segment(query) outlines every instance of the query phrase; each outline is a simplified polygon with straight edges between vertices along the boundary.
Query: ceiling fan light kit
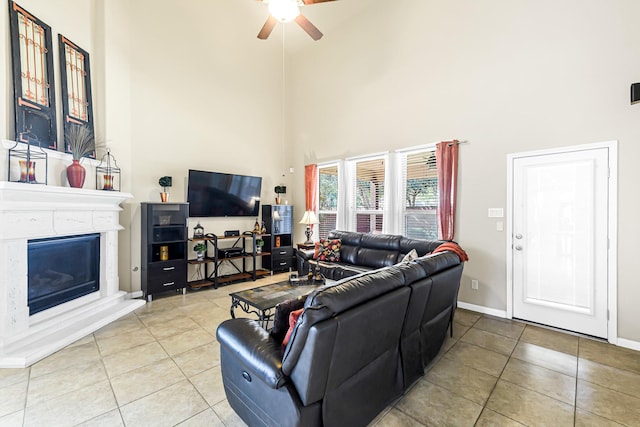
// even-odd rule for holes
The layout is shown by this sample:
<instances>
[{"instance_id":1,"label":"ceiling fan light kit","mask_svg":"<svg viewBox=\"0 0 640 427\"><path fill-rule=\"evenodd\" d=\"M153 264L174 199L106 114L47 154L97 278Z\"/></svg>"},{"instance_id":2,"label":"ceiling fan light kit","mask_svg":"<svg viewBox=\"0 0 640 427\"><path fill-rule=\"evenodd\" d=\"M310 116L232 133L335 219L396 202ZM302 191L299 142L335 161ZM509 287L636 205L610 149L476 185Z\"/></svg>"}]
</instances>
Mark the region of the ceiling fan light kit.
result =
<instances>
[{"instance_id":1,"label":"ceiling fan light kit","mask_svg":"<svg viewBox=\"0 0 640 427\"><path fill-rule=\"evenodd\" d=\"M268 5L268 9L272 16L277 20L281 22L289 22L293 21L296 17L300 15L299 7L296 0L270 0Z\"/></svg>"},{"instance_id":2,"label":"ceiling fan light kit","mask_svg":"<svg viewBox=\"0 0 640 427\"><path fill-rule=\"evenodd\" d=\"M309 20L300 13L299 7L301 6L327 2L336 0L257 0L268 4L268 8L270 15L257 36L259 39L266 40L271 33L277 22L282 22L284 23L294 21L314 40L318 40L324 35Z\"/></svg>"}]
</instances>

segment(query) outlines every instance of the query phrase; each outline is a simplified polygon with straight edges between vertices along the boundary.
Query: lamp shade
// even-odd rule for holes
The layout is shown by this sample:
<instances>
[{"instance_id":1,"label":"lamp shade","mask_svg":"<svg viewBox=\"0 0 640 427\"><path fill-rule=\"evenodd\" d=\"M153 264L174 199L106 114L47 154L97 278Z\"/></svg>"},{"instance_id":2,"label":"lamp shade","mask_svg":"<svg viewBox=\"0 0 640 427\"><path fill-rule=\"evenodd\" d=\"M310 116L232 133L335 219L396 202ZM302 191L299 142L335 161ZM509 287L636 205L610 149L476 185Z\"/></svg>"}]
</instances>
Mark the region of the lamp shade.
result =
<instances>
[{"instance_id":1,"label":"lamp shade","mask_svg":"<svg viewBox=\"0 0 640 427\"><path fill-rule=\"evenodd\" d=\"M302 218L299 223L307 225L320 223L319 222L319 221L315 214L315 212L313 211L308 210L307 212L306 210Z\"/></svg>"},{"instance_id":2,"label":"lamp shade","mask_svg":"<svg viewBox=\"0 0 640 427\"><path fill-rule=\"evenodd\" d=\"M640 102L640 83L633 83L631 86L631 103L632 105L637 103Z\"/></svg>"}]
</instances>

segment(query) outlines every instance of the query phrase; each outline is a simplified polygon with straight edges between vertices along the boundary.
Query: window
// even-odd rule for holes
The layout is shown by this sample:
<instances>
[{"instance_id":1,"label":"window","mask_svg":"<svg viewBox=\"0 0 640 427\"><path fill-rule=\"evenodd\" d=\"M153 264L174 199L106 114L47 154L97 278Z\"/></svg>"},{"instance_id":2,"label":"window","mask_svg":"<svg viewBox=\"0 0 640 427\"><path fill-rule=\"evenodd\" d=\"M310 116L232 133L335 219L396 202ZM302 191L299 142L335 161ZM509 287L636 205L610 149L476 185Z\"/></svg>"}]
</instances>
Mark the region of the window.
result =
<instances>
[{"instance_id":1,"label":"window","mask_svg":"<svg viewBox=\"0 0 640 427\"><path fill-rule=\"evenodd\" d=\"M438 235L437 226L438 186L435 149L404 154L403 163L405 195L403 218L404 216L404 227L403 234L408 237L426 239L437 239Z\"/></svg>"},{"instance_id":2,"label":"window","mask_svg":"<svg viewBox=\"0 0 640 427\"><path fill-rule=\"evenodd\" d=\"M319 210L318 212L319 226L318 234L319 238L326 238L329 232L337 228L338 201L339 176L337 163L332 165L322 166L318 168L319 184L319 189L318 193L319 197Z\"/></svg>"},{"instance_id":3,"label":"window","mask_svg":"<svg viewBox=\"0 0 640 427\"><path fill-rule=\"evenodd\" d=\"M385 157L380 157L354 161L350 164L352 180L351 178L352 205L351 216L350 220L351 229L360 232L382 233L383 229L383 219L385 188Z\"/></svg>"}]
</instances>

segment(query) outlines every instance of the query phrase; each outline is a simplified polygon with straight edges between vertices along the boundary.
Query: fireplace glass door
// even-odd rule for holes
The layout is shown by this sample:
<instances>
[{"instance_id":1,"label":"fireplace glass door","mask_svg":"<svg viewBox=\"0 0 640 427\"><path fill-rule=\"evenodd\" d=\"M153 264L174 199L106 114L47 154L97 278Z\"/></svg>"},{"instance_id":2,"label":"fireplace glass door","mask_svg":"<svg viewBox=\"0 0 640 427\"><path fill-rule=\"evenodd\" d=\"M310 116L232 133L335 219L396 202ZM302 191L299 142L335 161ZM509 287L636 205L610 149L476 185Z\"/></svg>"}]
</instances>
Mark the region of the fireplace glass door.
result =
<instances>
[{"instance_id":1,"label":"fireplace glass door","mask_svg":"<svg viewBox=\"0 0 640 427\"><path fill-rule=\"evenodd\" d=\"M100 254L100 233L75 236L70 236L32 240L28 241L28 302L30 315L34 314L99 290Z\"/></svg>"}]
</instances>

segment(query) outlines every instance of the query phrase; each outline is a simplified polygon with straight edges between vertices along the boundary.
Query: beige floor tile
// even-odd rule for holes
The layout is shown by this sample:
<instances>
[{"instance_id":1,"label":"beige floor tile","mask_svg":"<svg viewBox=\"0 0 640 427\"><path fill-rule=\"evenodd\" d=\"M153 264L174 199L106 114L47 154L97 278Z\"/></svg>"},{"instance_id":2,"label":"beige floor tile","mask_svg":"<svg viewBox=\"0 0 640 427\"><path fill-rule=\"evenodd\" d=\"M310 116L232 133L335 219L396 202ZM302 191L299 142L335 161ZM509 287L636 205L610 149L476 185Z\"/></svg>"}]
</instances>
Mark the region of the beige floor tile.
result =
<instances>
[{"instance_id":1,"label":"beige floor tile","mask_svg":"<svg viewBox=\"0 0 640 427\"><path fill-rule=\"evenodd\" d=\"M119 335L142 330L146 327L141 322L134 313L109 324L103 327L94 333L95 338L107 338Z\"/></svg>"},{"instance_id":2,"label":"beige floor tile","mask_svg":"<svg viewBox=\"0 0 640 427\"><path fill-rule=\"evenodd\" d=\"M95 342L85 344L71 347L67 347L53 354L31 366L31 378L35 378L39 376L48 374L56 370L68 368L69 366L94 361L99 361L100 359L98 348Z\"/></svg>"},{"instance_id":3,"label":"beige floor tile","mask_svg":"<svg viewBox=\"0 0 640 427\"><path fill-rule=\"evenodd\" d=\"M521 360L569 375L573 376L577 376L577 357L564 353L524 342L519 342L513 352L512 357Z\"/></svg>"},{"instance_id":4,"label":"beige floor tile","mask_svg":"<svg viewBox=\"0 0 640 427\"><path fill-rule=\"evenodd\" d=\"M226 427L245 427L246 423L238 416L229 404L227 400L225 400L217 404L212 408L216 414L223 422Z\"/></svg>"},{"instance_id":5,"label":"beige floor tile","mask_svg":"<svg viewBox=\"0 0 640 427\"><path fill-rule=\"evenodd\" d=\"M475 323L473 327L486 331L491 332L514 339L518 339L522 333L526 325L524 324L506 319L501 319L484 316Z\"/></svg>"},{"instance_id":6,"label":"beige floor tile","mask_svg":"<svg viewBox=\"0 0 640 427\"><path fill-rule=\"evenodd\" d=\"M79 339L72 343L67 346L67 348L84 345L86 344L90 344L95 342L95 338L92 333L88 335Z\"/></svg>"},{"instance_id":7,"label":"beige floor tile","mask_svg":"<svg viewBox=\"0 0 640 427\"><path fill-rule=\"evenodd\" d=\"M172 426L184 421L205 410L208 406L204 400L190 382L185 380L121 407L121 413L126 426L149 426L153 427Z\"/></svg>"},{"instance_id":8,"label":"beige floor tile","mask_svg":"<svg viewBox=\"0 0 640 427\"><path fill-rule=\"evenodd\" d=\"M579 338L579 357L593 361L602 364L634 372L640 374L640 352L616 346L586 338Z\"/></svg>"},{"instance_id":9,"label":"beige floor tile","mask_svg":"<svg viewBox=\"0 0 640 427\"><path fill-rule=\"evenodd\" d=\"M77 425L77 427L124 427L124 423L120 414L119 409L115 409L110 411L84 422Z\"/></svg>"},{"instance_id":10,"label":"beige floor tile","mask_svg":"<svg viewBox=\"0 0 640 427\"><path fill-rule=\"evenodd\" d=\"M458 308L455 313L454 317L454 321L466 326L473 326L482 316L481 314L474 312Z\"/></svg>"},{"instance_id":11,"label":"beige floor tile","mask_svg":"<svg viewBox=\"0 0 640 427\"><path fill-rule=\"evenodd\" d=\"M130 371L111 379L112 387L119 405L122 406L126 404L186 379L186 378L171 358L166 358L155 363Z\"/></svg>"},{"instance_id":12,"label":"beige floor tile","mask_svg":"<svg viewBox=\"0 0 640 427\"><path fill-rule=\"evenodd\" d=\"M459 363L445 357L441 360L426 374L425 379L430 382L446 389L456 394L481 405L484 405L497 381L497 377L488 374Z\"/></svg>"},{"instance_id":13,"label":"beige floor tile","mask_svg":"<svg viewBox=\"0 0 640 427\"><path fill-rule=\"evenodd\" d=\"M482 410L482 406L461 397L443 388L421 379L412 390L406 394L396 405L397 409L426 425L442 426L449 425L473 425L479 416Z\"/></svg>"},{"instance_id":14,"label":"beige floor tile","mask_svg":"<svg viewBox=\"0 0 640 427\"><path fill-rule=\"evenodd\" d=\"M406 414L394 408L388 412L376 422L369 425L379 427L423 427L424 425Z\"/></svg>"},{"instance_id":15,"label":"beige floor tile","mask_svg":"<svg viewBox=\"0 0 640 427\"><path fill-rule=\"evenodd\" d=\"M576 406L580 408L610 420L626 425L640 425L640 399L617 391L578 379L577 390Z\"/></svg>"},{"instance_id":16,"label":"beige floor tile","mask_svg":"<svg viewBox=\"0 0 640 427\"><path fill-rule=\"evenodd\" d=\"M205 399L210 406L212 406L226 399L220 367L215 367L194 376L189 379L196 388Z\"/></svg>"},{"instance_id":17,"label":"beige floor tile","mask_svg":"<svg viewBox=\"0 0 640 427\"><path fill-rule=\"evenodd\" d=\"M0 388L8 386L17 383L29 380L30 368L0 368Z\"/></svg>"},{"instance_id":18,"label":"beige floor tile","mask_svg":"<svg viewBox=\"0 0 640 427\"><path fill-rule=\"evenodd\" d=\"M28 381L25 381L17 383L4 387L0 388L0 416L4 416L24 409L27 393Z\"/></svg>"},{"instance_id":19,"label":"beige floor tile","mask_svg":"<svg viewBox=\"0 0 640 427\"><path fill-rule=\"evenodd\" d=\"M578 337L570 334L543 328L531 325L527 325L520 339L522 341L569 354L576 357L578 353Z\"/></svg>"},{"instance_id":20,"label":"beige floor tile","mask_svg":"<svg viewBox=\"0 0 640 427\"><path fill-rule=\"evenodd\" d=\"M97 383L107 381L107 376L102 361L98 360L74 365L31 379L27 397L27 406L32 406L40 404L47 400L88 386Z\"/></svg>"},{"instance_id":21,"label":"beige floor tile","mask_svg":"<svg viewBox=\"0 0 640 427\"><path fill-rule=\"evenodd\" d=\"M212 342L216 339L202 328L196 328L180 334L158 340L169 355L174 356Z\"/></svg>"},{"instance_id":22,"label":"beige floor tile","mask_svg":"<svg viewBox=\"0 0 640 427\"><path fill-rule=\"evenodd\" d=\"M21 410L4 416L0 416L0 426L7 427L22 427L24 418L24 410Z\"/></svg>"},{"instance_id":23,"label":"beige floor tile","mask_svg":"<svg viewBox=\"0 0 640 427\"><path fill-rule=\"evenodd\" d=\"M51 425L51 420L55 420L57 426L72 426L86 421L117 408L117 405L108 381L104 381L69 393L63 394L32 407L27 407L25 414L24 426L27 427L33 426L38 427Z\"/></svg>"},{"instance_id":24,"label":"beige floor tile","mask_svg":"<svg viewBox=\"0 0 640 427\"><path fill-rule=\"evenodd\" d=\"M183 422L178 424L177 427L225 427L225 425L211 408L209 408L197 414Z\"/></svg>"},{"instance_id":25,"label":"beige floor tile","mask_svg":"<svg viewBox=\"0 0 640 427\"><path fill-rule=\"evenodd\" d=\"M170 337L199 327L197 323L193 321L190 317L184 316L179 316L172 319L170 322L150 325L148 329L155 338L160 339Z\"/></svg>"},{"instance_id":26,"label":"beige floor tile","mask_svg":"<svg viewBox=\"0 0 640 427\"><path fill-rule=\"evenodd\" d=\"M145 344L156 341L153 335L146 329L141 329L141 330L125 333L119 335L108 337L99 337L96 339L100 352L103 357Z\"/></svg>"},{"instance_id":27,"label":"beige floor tile","mask_svg":"<svg viewBox=\"0 0 640 427\"><path fill-rule=\"evenodd\" d=\"M583 380L603 386L635 397L640 398L640 374L593 362L586 359L578 358L578 378Z\"/></svg>"},{"instance_id":28,"label":"beige floor tile","mask_svg":"<svg viewBox=\"0 0 640 427\"><path fill-rule=\"evenodd\" d=\"M507 364L503 373L500 379L540 393L573 406L575 400L576 378L565 374L512 358Z\"/></svg>"},{"instance_id":29,"label":"beige floor tile","mask_svg":"<svg viewBox=\"0 0 640 427\"><path fill-rule=\"evenodd\" d=\"M218 342L215 341L185 352L178 355L173 358L177 365L188 378L219 365L220 365L220 347Z\"/></svg>"},{"instance_id":30,"label":"beige floor tile","mask_svg":"<svg viewBox=\"0 0 640 427\"><path fill-rule=\"evenodd\" d=\"M469 343L509 356L515 347L518 341L514 339L501 335L475 328L470 328L460 339L461 341Z\"/></svg>"},{"instance_id":31,"label":"beige floor tile","mask_svg":"<svg viewBox=\"0 0 640 427\"><path fill-rule=\"evenodd\" d=\"M591 413L577 407L576 414L575 427L618 427L623 425L607 419Z\"/></svg>"},{"instance_id":32,"label":"beige floor tile","mask_svg":"<svg viewBox=\"0 0 640 427\"><path fill-rule=\"evenodd\" d=\"M486 407L513 420L529 426L554 426L558 427L573 426L574 420L574 407L549 397L508 382L500 380L497 385L487 403Z\"/></svg>"},{"instance_id":33,"label":"beige floor tile","mask_svg":"<svg viewBox=\"0 0 640 427\"><path fill-rule=\"evenodd\" d=\"M107 356L103 358L104 365L110 378L120 375L124 373L159 361L169 356L159 343L154 342L140 346L118 353Z\"/></svg>"},{"instance_id":34,"label":"beige floor tile","mask_svg":"<svg viewBox=\"0 0 640 427\"><path fill-rule=\"evenodd\" d=\"M508 360L507 356L470 344L462 342L458 342L446 354L444 358L449 359L456 363L463 364L486 373L495 377L499 377Z\"/></svg>"},{"instance_id":35,"label":"beige floor tile","mask_svg":"<svg viewBox=\"0 0 640 427\"><path fill-rule=\"evenodd\" d=\"M496 412L486 408L483 411L474 427L524 427L524 425L516 421L506 417Z\"/></svg>"}]
</instances>

